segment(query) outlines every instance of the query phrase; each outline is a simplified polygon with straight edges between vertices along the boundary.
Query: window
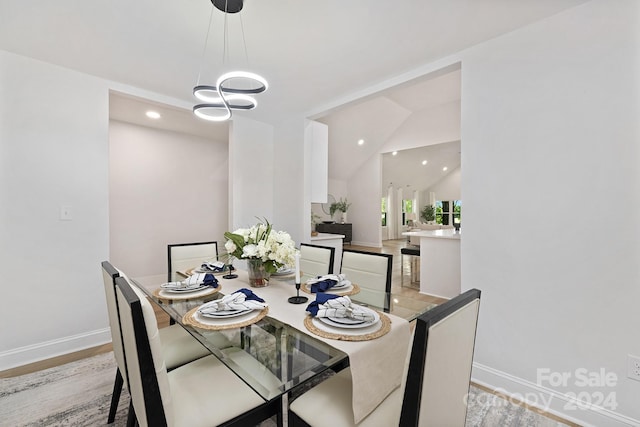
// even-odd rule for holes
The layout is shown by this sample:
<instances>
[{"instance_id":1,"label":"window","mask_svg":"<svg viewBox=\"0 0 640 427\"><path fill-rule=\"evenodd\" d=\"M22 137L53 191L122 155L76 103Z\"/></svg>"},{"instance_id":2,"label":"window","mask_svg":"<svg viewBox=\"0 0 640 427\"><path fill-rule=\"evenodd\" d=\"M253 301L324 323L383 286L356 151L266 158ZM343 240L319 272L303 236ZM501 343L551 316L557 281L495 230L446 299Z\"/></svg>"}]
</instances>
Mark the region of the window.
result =
<instances>
[{"instance_id":1,"label":"window","mask_svg":"<svg viewBox=\"0 0 640 427\"><path fill-rule=\"evenodd\" d=\"M461 200L454 200L453 203L453 225L457 228L460 226L461 222Z\"/></svg>"},{"instance_id":2,"label":"window","mask_svg":"<svg viewBox=\"0 0 640 427\"><path fill-rule=\"evenodd\" d=\"M444 225L448 225L450 224L458 227L461 222L461 200L455 200L451 201L436 201L436 223Z\"/></svg>"},{"instance_id":3,"label":"window","mask_svg":"<svg viewBox=\"0 0 640 427\"><path fill-rule=\"evenodd\" d=\"M436 201L435 209L436 223L439 224L443 224L443 212L444 214L443 207L443 202L441 201Z\"/></svg>"},{"instance_id":4,"label":"window","mask_svg":"<svg viewBox=\"0 0 640 427\"><path fill-rule=\"evenodd\" d=\"M413 212L412 205L413 205L413 201L412 199L402 200L402 224L406 226L407 222L406 214Z\"/></svg>"},{"instance_id":5,"label":"window","mask_svg":"<svg viewBox=\"0 0 640 427\"><path fill-rule=\"evenodd\" d=\"M381 225L386 227L387 223L387 200L384 196L381 200Z\"/></svg>"}]
</instances>

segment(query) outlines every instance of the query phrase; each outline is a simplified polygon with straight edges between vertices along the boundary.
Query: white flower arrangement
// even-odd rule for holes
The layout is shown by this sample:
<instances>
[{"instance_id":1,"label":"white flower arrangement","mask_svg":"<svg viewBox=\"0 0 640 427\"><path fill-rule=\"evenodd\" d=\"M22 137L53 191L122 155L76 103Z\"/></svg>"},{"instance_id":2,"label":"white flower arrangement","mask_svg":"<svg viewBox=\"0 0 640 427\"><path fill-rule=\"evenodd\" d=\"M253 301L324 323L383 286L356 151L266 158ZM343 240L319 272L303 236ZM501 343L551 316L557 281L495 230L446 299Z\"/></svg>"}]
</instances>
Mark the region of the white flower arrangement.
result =
<instances>
[{"instance_id":1,"label":"white flower arrangement","mask_svg":"<svg viewBox=\"0 0 640 427\"><path fill-rule=\"evenodd\" d=\"M296 252L295 243L287 232L273 230L271 225L266 219L247 229L243 228L239 228L233 232L225 232L224 236L227 240L225 246L228 254L240 259L261 259L267 272L274 273L281 267L285 265L290 266L294 265Z\"/></svg>"}]
</instances>

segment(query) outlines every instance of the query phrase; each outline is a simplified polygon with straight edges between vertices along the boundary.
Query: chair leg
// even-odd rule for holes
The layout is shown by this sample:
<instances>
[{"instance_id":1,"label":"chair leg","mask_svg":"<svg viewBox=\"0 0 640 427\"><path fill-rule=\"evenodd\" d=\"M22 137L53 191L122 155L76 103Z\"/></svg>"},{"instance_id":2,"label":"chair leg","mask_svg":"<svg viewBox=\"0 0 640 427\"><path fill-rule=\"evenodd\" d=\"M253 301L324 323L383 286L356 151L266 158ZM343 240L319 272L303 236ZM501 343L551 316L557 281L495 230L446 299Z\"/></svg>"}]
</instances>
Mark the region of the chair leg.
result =
<instances>
[{"instance_id":1,"label":"chair leg","mask_svg":"<svg viewBox=\"0 0 640 427\"><path fill-rule=\"evenodd\" d=\"M118 367L116 374L114 385L109 413L108 418L108 425L114 422L121 393L123 385L123 377Z\"/></svg>"},{"instance_id":2,"label":"chair leg","mask_svg":"<svg viewBox=\"0 0 640 427\"><path fill-rule=\"evenodd\" d=\"M404 254L401 253L401 287L403 287L404 277Z\"/></svg>"},{"instance_id":3,"label":"chair leg","mask_svg":"<svg viewBox=\"0 0 640 427\"><path fill-rule=\"evenodd\" d=\"M137 419L135 413L135 412L132 401L130 401L128 413L127 422L126 426L129 427L137 427L138 425Z\"/></svg>"},{"instance_id":4,"label":"chair leg","mask_svg":"<svg viewBox=\"0 0 640 427\"><path fill-rule=\"evenodd\" d=\"M288 427L310 427L310 425L308 424L294 413L290 411L288 413Z\"/></svg>"}]
</instances>

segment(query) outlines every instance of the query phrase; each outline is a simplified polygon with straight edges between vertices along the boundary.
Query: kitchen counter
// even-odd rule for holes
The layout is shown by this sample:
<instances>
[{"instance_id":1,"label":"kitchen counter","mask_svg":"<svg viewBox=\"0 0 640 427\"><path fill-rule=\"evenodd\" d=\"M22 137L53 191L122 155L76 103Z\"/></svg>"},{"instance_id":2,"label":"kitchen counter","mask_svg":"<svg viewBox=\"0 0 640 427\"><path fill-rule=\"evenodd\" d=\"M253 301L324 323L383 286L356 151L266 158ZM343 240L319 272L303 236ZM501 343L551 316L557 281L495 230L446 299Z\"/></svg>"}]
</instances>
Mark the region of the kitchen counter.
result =
<instances>
[{"instance_id":1,"label":"kitchen counter","mask_svg":"<svg viewBox=\"0 0 640 427\"><path fill-rule=\"evenodd\" d=\"M425 230L404 232L403 235L416 237L420 238L420 292L431 295L447 298L451 298L460 294L461 290L461 276L460 249L461 233L452 228L445 230Z\"/></svg>"},{"instance_id":2,"label":"kitchen counter","mask_svg":"<svg viewBox=\"0 0 640 427\"><path fill-rule=\"evenodd\" d=\"M442 230L429 230L411 231L401 233L406 236L423 237L430 238L451 239L455 239L459 240L461 237L461 232L457 231L454 229L444 229Z\"/></svg>"}]
</instances>

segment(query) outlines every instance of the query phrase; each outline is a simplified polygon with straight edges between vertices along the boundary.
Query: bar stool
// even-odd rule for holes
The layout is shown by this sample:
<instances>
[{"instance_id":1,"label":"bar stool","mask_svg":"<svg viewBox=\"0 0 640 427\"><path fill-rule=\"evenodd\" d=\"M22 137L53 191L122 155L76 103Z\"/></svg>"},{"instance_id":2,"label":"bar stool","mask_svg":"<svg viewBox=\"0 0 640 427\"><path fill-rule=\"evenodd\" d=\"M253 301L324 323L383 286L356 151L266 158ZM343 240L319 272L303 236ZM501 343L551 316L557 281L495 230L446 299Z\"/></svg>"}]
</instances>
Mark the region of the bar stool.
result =
<instances>
[{"instance_id":1,"label":"bar stool","mask_svg":"<svg viewBox=\"0 0 640 427\"><path fill-rule=\"evenodd\" d=\"M404 278L404 255L415 257L420 257L420 247L405 247L401 249L401 286L403 286ZM411 260L410 269L410 274L413 282L413 266L412 264L415 258Z\"/></svg>"}]
</instances>

